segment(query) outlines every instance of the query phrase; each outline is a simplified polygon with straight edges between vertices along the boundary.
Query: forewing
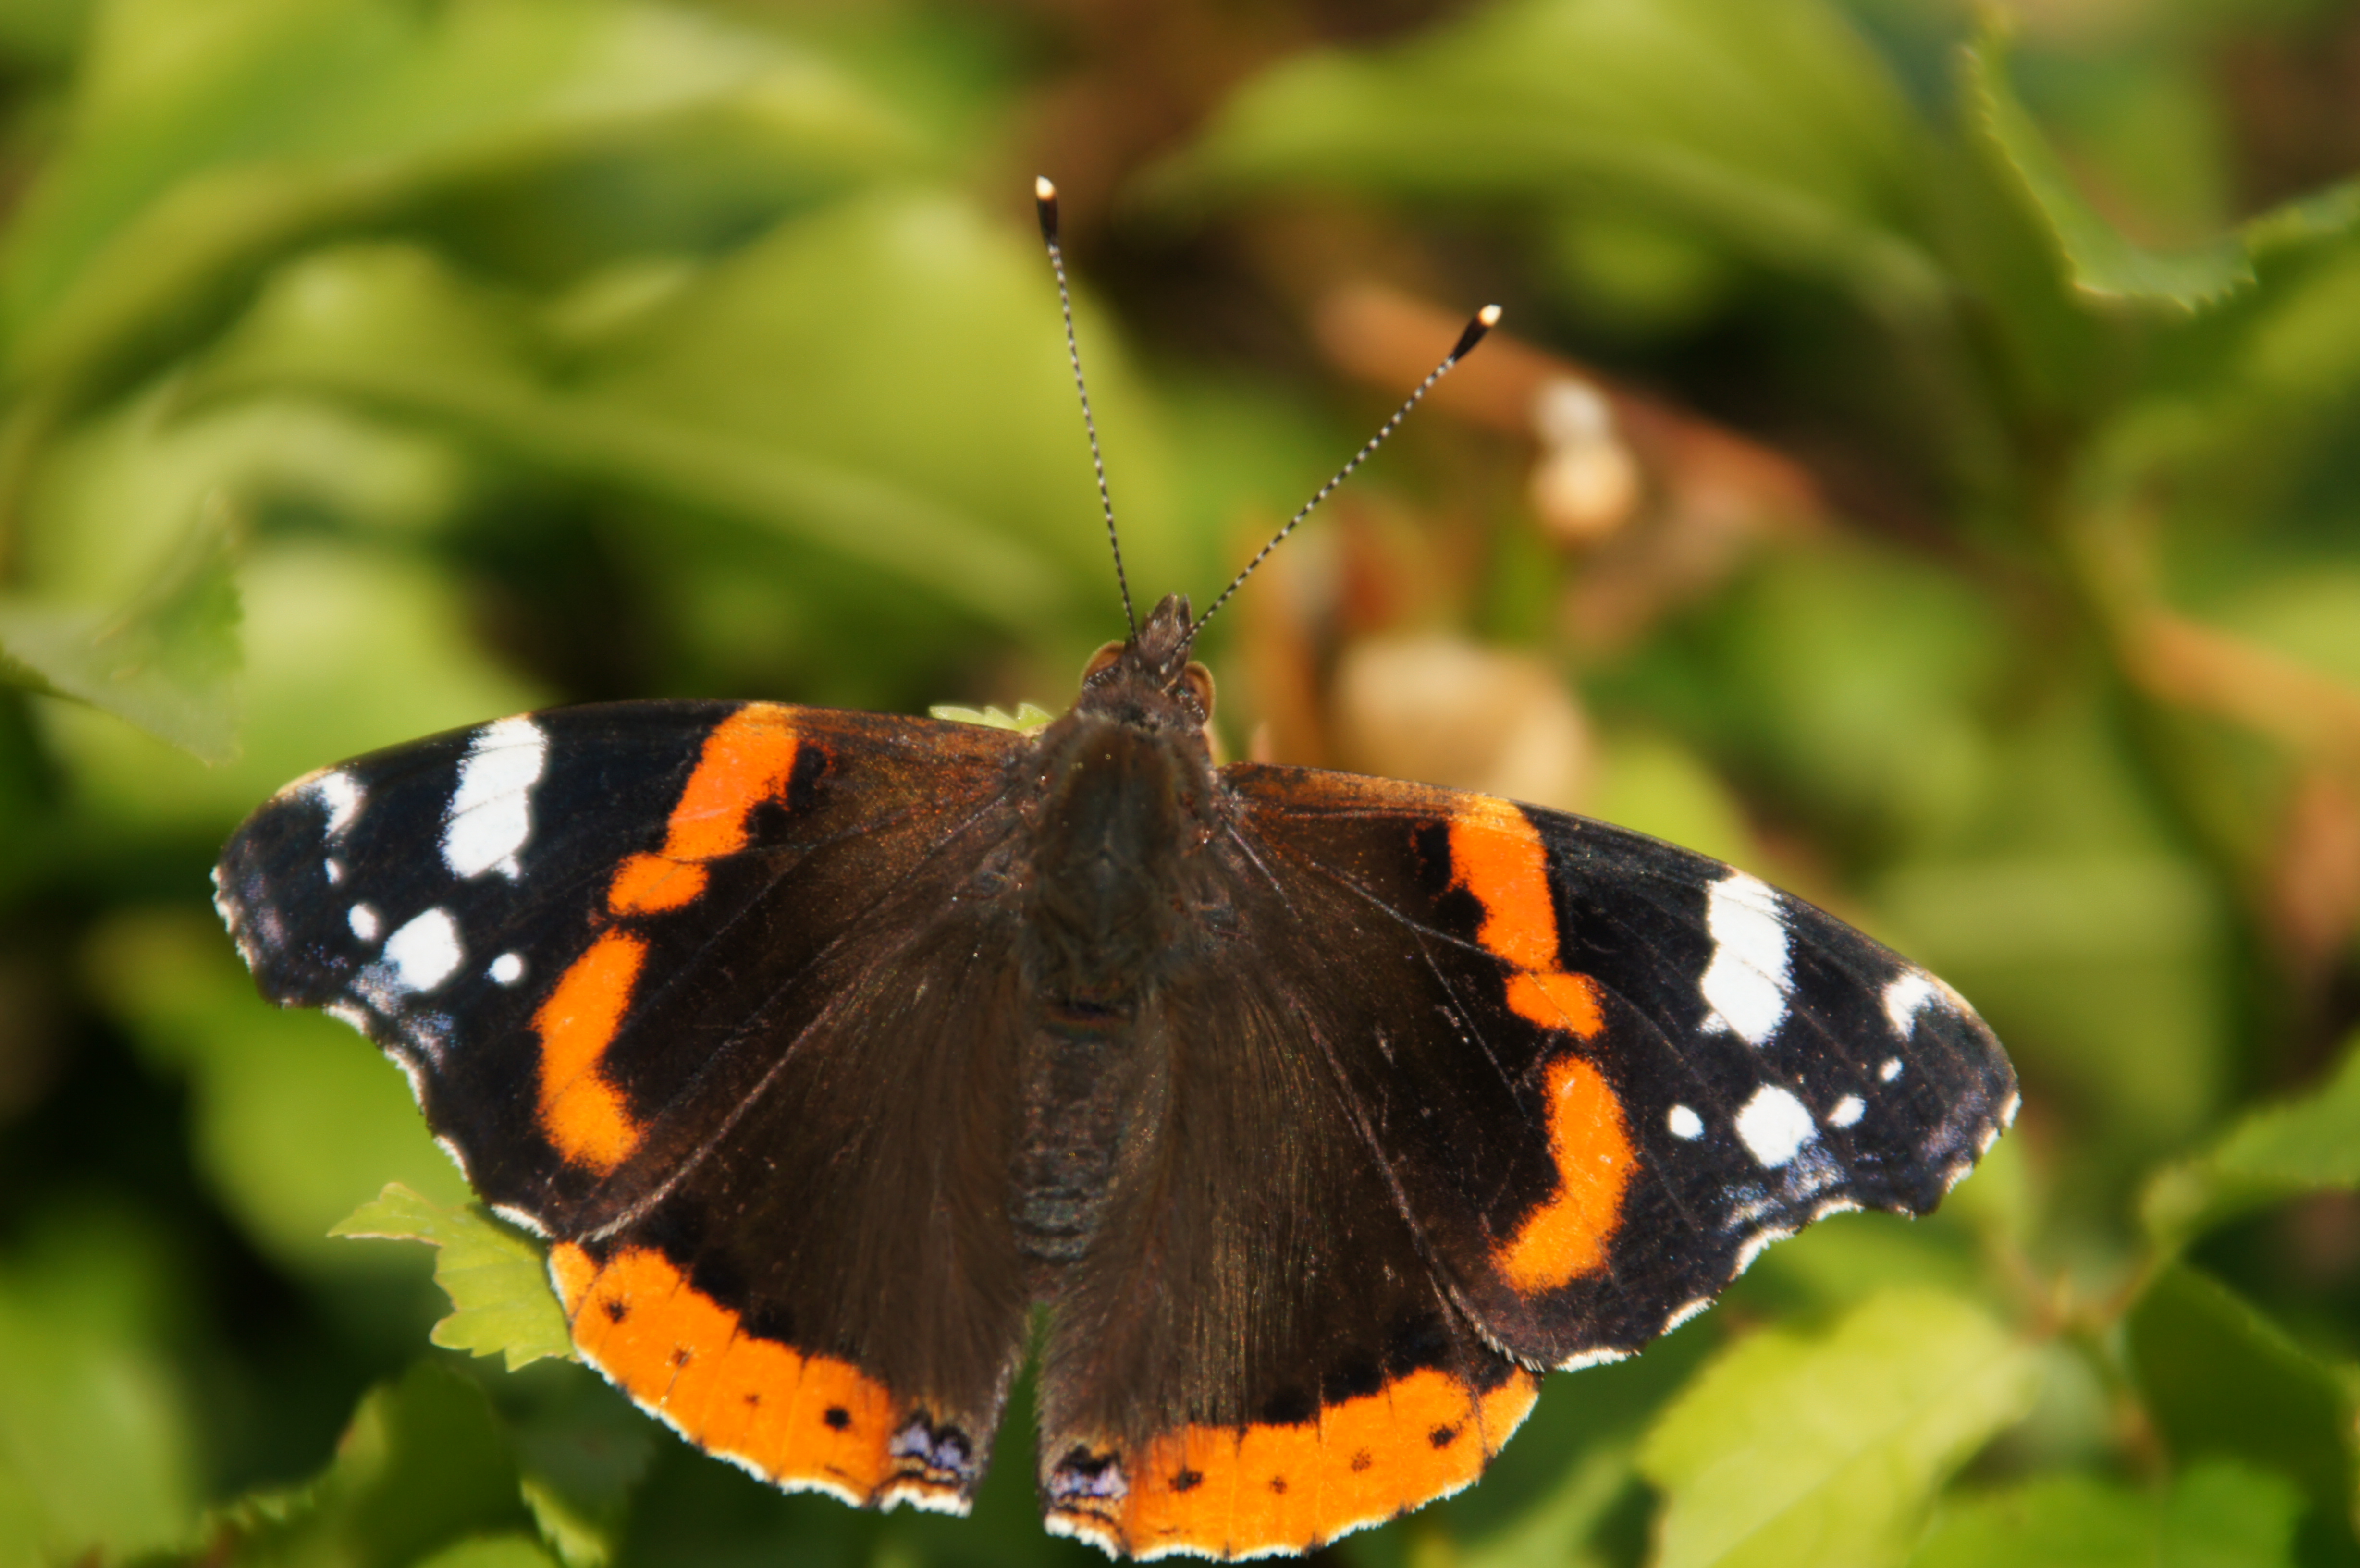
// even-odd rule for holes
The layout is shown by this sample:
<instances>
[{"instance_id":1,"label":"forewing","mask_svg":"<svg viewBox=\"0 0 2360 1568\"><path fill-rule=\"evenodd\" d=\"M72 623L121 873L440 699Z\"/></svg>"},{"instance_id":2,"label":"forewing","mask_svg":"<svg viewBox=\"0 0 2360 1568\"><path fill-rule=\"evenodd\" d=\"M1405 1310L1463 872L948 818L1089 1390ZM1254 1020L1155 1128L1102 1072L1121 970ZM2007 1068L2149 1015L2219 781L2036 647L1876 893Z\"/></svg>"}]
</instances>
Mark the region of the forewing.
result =
<instances>
[{"instance_id":1,"label":"forewing","mask_svg":"<svg viewBox=\"0 0 2360 1568\"><path fill-rule=\"evenodd\" d=\"M1628 1353L1710 1302L1765 1243L1842 1207L1928 1212L2014 1116L2016 1079L1999 1042L1951 988L1849 926L1727 866L1612 825L1480 797L1339 775L1242 766L1226 770L1243 809L1237 836L1277 898L1323 935L1265 943L1307 1030L1335 1055L1349 1101L1454 1294L1491 1339L1533 1365L1569 1367Z\"/></svg>"},{"instance_id":2,"label":"forewing","mask_svg":"<svg viewBox=\"0 0 2360 1568\"><path fill-rule=\"evenodd\" d=\"M694 1439L786 1486L823 1487L855 1500L960 1508L971 1493L1022 1331L1022 1282L1002 1211L1006 1151L1006 1118L977 1114L1011 1078L1004 997L1011 934L1004 864L1016 819L1000 802L1015 736L979 727L761 704L635 703L529 714L360 758L290 785L234 836L216 871L219 904L267 996L283 1004L322 1006L366 1032L407 1070L432 1128L501 1212L555 1238L552 1265L584 1356Z\"/></svg>"}]
</instances>

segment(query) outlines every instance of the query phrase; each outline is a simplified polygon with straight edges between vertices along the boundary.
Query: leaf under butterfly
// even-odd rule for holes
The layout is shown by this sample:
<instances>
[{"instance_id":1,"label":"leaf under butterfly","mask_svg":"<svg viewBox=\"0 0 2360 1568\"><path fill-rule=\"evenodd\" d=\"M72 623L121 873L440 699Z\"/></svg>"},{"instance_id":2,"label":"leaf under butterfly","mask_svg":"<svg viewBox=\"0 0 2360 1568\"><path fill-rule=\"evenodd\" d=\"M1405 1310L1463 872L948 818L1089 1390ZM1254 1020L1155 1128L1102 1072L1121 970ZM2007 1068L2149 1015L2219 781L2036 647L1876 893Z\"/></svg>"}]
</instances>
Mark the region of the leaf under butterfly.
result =
<instances>
[{"instance_id":1,"label":"leaf under butterfly","mask_svg":"<svg viewBox=\"0 0 2360 1568\"><path fill-rule=\"evenodd\" d=\"M510 1371L544 1357L572 1359L574 1353L563 1312L550 1288L539 1247L501 1226L478 1208L438 1205L398 1181L330 1229L335 1236L421 1241L437 1248L434 1279L451 1299L454 1311L434 1326L430 1338L436 1345L480 1356L501 1355Z\"/></svg>"}]
</instances>

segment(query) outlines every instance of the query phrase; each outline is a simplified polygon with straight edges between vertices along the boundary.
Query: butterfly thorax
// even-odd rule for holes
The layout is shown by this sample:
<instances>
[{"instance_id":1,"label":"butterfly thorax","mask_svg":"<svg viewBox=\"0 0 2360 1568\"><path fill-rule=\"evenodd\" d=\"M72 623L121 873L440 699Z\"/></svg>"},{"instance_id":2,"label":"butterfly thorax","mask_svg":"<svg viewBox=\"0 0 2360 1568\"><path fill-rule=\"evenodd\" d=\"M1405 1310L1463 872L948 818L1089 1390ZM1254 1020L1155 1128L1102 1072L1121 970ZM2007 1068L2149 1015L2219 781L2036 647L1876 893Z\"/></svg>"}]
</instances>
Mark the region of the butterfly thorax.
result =
<instances>
[{"instance_id":1,"label":"butterfly thorax","mask_svg":"<svg viewBox=\"0 0 2360 1568\"><path fill-rule=\"evenodd\" d=\"M1043 733L1028 762L1039 792L1032 826L1023 963L1032 1013L1024 1051L1023 1129L1015 1161L1015 1221L1028 1251L1041 1263L1070 1262L1088 1247L1124 1160L1140 1157L1160 1124L1168 1069L1160 1040L1141 1026L1163 974L1190 954L1207 931L1204 909L1214 879L1205 854L1219 794L1204 731L1210 685L1187 659L1187 602L1175 595L1163 602L1136 637L1094 658L1075 709Z\"/></svg>"}]
</instances>

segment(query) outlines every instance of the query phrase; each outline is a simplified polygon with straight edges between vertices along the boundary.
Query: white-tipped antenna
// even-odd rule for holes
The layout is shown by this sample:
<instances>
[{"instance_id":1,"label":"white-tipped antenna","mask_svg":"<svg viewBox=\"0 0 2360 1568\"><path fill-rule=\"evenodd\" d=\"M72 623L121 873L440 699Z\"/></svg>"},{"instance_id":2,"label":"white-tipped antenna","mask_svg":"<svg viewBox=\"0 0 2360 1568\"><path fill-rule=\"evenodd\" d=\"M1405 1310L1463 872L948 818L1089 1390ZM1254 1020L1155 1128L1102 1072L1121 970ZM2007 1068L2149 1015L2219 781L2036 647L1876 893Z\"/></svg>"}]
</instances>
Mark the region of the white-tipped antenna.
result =
<instances>
[{"instance_id":1,"label":"white-tipped antenna","mask_svg":"<svg viewBox=\"0 0 2360 1568\"><path fill-rule=\"evenodd\" d=\"M1122 561L1108 479L1079 356L1068 283L1060 245L1057 197L1054 184L1045 177L1036 177L1035 195L1041 230L1055 276L1070 362L1085 422L1095 474L1128 626L1135 637L1138 626Z\"/></svg>"},{"instance_id":2,"label":"white-tipped antenna","mask_svg":"<svg viewBox=\"0 0 2360 1568\"><path fill-rule=\"evenodd\" d=\"M1501 318L1501 307L1493 304L1483 307L1469 322L1448 355L1426 376L1371 439L1264 545L1189 629L1191 641L1280 543L1396 430L1404 419L1437 382L1478 344Z\"/></svg>"}]
</instances>

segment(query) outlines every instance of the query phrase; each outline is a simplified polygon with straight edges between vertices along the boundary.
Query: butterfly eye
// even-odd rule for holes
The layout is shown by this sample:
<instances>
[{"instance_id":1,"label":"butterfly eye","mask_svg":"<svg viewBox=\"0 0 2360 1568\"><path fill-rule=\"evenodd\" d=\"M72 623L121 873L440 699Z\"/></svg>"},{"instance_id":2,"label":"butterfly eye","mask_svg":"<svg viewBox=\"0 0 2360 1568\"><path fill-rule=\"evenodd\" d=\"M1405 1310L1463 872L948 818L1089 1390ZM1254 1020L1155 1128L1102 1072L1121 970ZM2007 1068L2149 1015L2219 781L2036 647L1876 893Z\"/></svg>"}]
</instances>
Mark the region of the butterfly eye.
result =
<instances>
[{"instance_id":1,"label":"butterfly eye","mask_svg":"<svg viewBox=\"0 0 2360 1568\"><path fill-rule=\"evenodd\" d=\"M1084 685L1112 666L1120 658L1126 645L1122 642L1111 641L1103 645L1094 653L1087 663L1081 678Z\"/></svg>"},{"instance_id":2,"label":"butterfly eye","mask_svg":"<svg viewBox=\"0 0 2360 1568\"><path fill-rule=\"evenodd\" d=\"M1182 681L1193 697L1203 720L1209 722L1214 710L1214 679L1208 669L1202 664L1191 661L1183 671Z\"/></svg>"}]
</instances>

